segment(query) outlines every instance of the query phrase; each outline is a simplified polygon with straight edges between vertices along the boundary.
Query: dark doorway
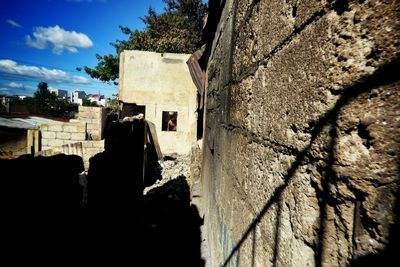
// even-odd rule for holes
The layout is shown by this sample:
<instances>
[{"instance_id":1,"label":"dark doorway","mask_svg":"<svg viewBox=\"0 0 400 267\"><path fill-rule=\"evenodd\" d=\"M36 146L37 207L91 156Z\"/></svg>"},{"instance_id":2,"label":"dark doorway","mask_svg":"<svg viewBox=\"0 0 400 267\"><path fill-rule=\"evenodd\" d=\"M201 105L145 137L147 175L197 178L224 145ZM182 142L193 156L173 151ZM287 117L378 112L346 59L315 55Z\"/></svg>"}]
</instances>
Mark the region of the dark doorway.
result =
<instances>
[{"instance_id":1,"label":"dark doorway","mask_svg":"<svg viewBox=\"0 0 400 267\"><path fill-rule=\"evenodd\" d=\"M122 106L120 117L121 119L125 117L135 116L140 114L141 113L145 116L146 106L142 105L132 104L127 103L123 103Z\"/></svg>"}]
</instances>

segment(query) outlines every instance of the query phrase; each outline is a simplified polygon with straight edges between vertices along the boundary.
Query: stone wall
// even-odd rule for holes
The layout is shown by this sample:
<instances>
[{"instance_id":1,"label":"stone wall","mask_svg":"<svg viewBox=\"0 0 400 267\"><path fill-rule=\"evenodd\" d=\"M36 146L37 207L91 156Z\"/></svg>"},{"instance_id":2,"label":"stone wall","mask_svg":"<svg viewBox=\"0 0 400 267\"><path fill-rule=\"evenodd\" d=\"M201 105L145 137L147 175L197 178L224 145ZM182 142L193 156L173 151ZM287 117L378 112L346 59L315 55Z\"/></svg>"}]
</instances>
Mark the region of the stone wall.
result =
<instances>
[{"instance_id":1,"label":"stone wall","mask_svg":"<svg viewBox=\"0 0 400 267\"><path fill-rule=\"evenodd\" d=\"M79 110L78 117L79 121L84 122L86 123L87 131L89 140L99 140L103 139L104 136L103 136L105 128L106 116L106 112L104 108L102 107L93 107L79 106Z\"/></svg>"},{"instance_id":2,"label":"stone wall","mask_svg":"<svg viewBox=\"0 0 400 267\"><path fill-rule=\"evenodd\" d=\"M399 210L400 114L399 48L400 40L400 1L313 1L239 1L235 0L211 1L210 5L217 6L222 3L222 13L212 43L207 44L211 49L207 69L206 109L202 183L204 202L203 206L208 247L211 253L210 266L368 266L388 261L399 243L398 223L395 210ZM211 16L219 9L211 9Z\"/></svg>"},{"instance_id":3,"label":"stone wall","mask_svg":"<svg viewBox=\"0 0 400 267\"><path fill-rule=\"evenodd\" d=\"M61 146L86 140L86 123L77 121L75 122L69 122L49 124L44 124L40 125L41 133L42 150L47 150L57 148Z\"/></svg>"},{"instance_id":4,"label":"stone wall","mask_svg":"<svg viewBox=\"0 0 400 267\"><path fill-rule=\"evenodd\" d=\"M42 155L51 155L61 153L69 155L77 155L82 157L83 159L85 170L87 171L89 167L89 159L98 153L104 151L104 140L101 140L105 126L106 113L104 108L100 107L85 107L79 106L79 120L71 120L70 122L47 124L43 124L40 126L41 134L41 145Z\"/></svg>"},{"instance_id":5,"label":"stone wall","mask_svg":"<svg viewBox=\"0 0 400 267\"><path fill-rule=\"evenodd\" d=\"M76 155L81 157L83 161L85 171L88 171L89 167L89 160L95 155L104 151L104 140L96 141L88 140L90 141L83 141L72 143L67 144L49 149L41 151L36 155L49 156L56 155L61 153L68 155Z\"/></svg>"}]
</instances>

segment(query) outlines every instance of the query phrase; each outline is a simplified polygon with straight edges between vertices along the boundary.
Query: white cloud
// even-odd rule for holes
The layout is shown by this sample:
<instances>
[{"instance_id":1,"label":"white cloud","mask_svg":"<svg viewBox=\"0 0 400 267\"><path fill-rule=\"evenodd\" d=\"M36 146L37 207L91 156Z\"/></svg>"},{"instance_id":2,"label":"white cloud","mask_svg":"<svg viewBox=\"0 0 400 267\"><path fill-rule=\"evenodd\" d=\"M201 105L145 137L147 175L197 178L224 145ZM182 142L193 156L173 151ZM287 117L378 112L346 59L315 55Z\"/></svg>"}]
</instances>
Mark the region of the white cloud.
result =
<instances>
[{"instance_id":1,"label":"white cloud","mask_svg":"<svg viewBox=\"0 0 400 267\"><path fill-rule=\"evenodd\" d=\"M38 78L46 81L63 82L67 82L79 84L88 84L89 80L82 76L72 76L64 71L56 69L49 69L42 67L31 66L23 65L19 65L13 60L4 59L0 61L0 72L4 72L28 77Z\"/></svg>"},{"instance_id":2,"label":"white cloud","mask_svg":"<svg viewBox=\"0 0 400 267\"><path fill-rule=\"evenodd\" d=\"M12 26L14 27L21 28L23 27L18 23L13 20L9 19L6 21L6 22Z\"/></svg>"},{"instance_id":3,"label":"white cloud","mask_svg":"<svg viewBox=\"0 0 400 267\"><path fill-rule=\"evenodd\" d=\"M24 88L24 85L20 83L19 83L12 82L7 85L7 86L11 88Z\"/></svg>"},{"instance_id":4,"label":"white cloud","mask_svg":"<svg viewBox=\"0 0 400 267\"><path fill-rule=\"evenodd\" d=\"M86 34L73 31L67 31L57 25L56 26L47 28L43 27L37 27L32 34L32 37L29 35L26 36L26 44L31 47L39 49L46 49L49 45L53 47L52 51L56 54L61 54L65 49L72 53L76 53L78 52L77 48L88 48L93 46L93 42L91 40Z\"/></svg>"}]
</instances>

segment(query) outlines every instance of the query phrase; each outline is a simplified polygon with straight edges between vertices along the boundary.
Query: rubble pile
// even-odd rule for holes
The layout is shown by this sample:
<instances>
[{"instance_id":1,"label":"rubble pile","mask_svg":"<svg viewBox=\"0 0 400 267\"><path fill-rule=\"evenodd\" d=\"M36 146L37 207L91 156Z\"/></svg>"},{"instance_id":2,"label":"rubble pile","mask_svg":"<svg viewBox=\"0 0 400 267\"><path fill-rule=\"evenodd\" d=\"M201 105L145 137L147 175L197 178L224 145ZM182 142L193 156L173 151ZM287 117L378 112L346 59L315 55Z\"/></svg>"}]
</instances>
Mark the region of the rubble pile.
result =
<instances>
[{"instance_id":1,"label":"rubble pile","mask_svg":"<svg viewBox=\"0 0 400 267\"><path fill-rule=\"evenodd\" d=\"M163 162L159 162L158 168L161 173L161 179L159 179L152 185L145 188L143 193L145 195L150 191L155 188L161 187L170 181L182 177L189 178L190 174L190 157L183 155L172 155L170 156L165 156Z\"/></svg>"}]
</instances>

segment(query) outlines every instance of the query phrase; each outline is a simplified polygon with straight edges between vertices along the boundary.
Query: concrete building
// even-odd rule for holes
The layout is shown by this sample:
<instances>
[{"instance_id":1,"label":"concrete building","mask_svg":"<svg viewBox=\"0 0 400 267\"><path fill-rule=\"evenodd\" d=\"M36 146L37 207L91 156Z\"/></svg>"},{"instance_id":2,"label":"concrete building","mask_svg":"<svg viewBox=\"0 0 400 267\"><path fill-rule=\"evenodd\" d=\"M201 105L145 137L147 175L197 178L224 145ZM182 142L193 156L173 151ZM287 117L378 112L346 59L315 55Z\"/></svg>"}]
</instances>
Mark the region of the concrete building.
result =
<instances>
[{"instance_id":1,"label":"concrete building","mask_svg":"<svg viewBox=\"0 0 400 267\"><path fill-rule=\"evenodd\" d=\"M85 91L78 90L74 90L71 95L71 102L74 103L81 105L82 105L83 101L83 100L86 96L86 95Z\"/></svg>"},{"instance_id":2,"label":"concrete building","mask_svg":"<svg viewBox=\"0 0 400 267\"><path fill-rule=\"evenodd\" d=\"M57 89L51 89L50 92L55 94L58 98L66 99L68 96L68 92L67 90Z\"/></svg>"},{"instance_id":3,"label":"concrete building","mask_svg":"<svg viewBox=\"0 0 400 267\"><path fill-rule=\"evenodd\" d=\"M0 113L3 113L8 114L10 110L10 98L3 96L1 97L0 106Z\"/></svg>"},{"instance_id":4,"label":"concrete building","mask_svg":"<svg viewBox=\"0 0 400 267\"><path fill-rule=\"evenodd\" d=\"M119 98L123 105L130 108L131 113L126 113L123 107L123 115L136 115L139 113L144 113L146 119L152 122L156 125L156 129L159 142L162 152L167 154L172 153L185 154L189 153L192 145L196 140L196 125L197 121L196 108L196 88L193 82L186 63L190 56L186 54L157 53L153 52L136 51L124 51L120 56L120 63Z\"/></svg>"},{"instance_id":5,"label":"concrete building","mask_svg":"<svg viewBox=\"0 0 400 267\"><path fill-rule=\"evenodd\" d=\"M106 99L104 95L98 94L88 94L87 96L88 100L92 101L90 102L94 102L98 105L105 107L106 105Z\"/></svg>"}]
</instances>

